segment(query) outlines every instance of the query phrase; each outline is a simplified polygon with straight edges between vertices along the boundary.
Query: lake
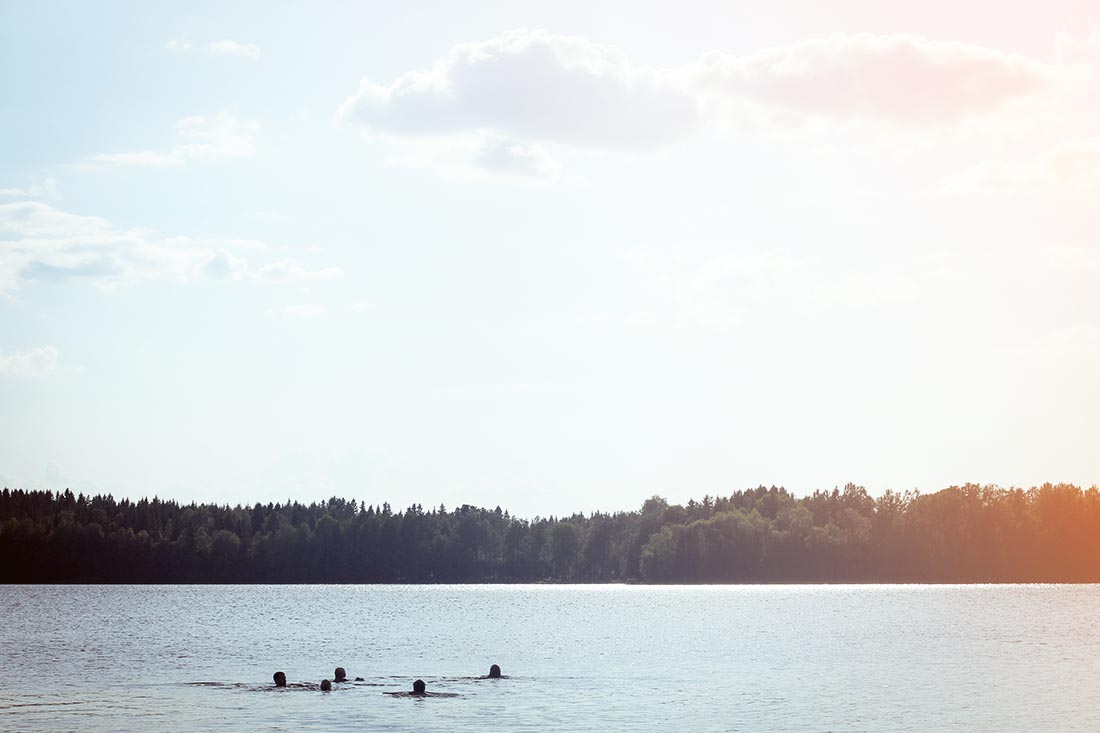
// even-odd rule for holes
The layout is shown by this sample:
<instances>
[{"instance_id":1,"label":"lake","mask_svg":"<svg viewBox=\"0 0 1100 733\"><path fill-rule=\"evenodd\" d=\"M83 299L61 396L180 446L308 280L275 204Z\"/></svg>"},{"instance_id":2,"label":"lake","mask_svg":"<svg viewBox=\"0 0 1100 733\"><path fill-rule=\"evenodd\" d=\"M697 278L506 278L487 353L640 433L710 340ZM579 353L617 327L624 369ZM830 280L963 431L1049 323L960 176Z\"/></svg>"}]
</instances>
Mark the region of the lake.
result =
<instances>
[{"instance_id":1,"label":"lake","mask_svg":"<svg viewBox=\"0 0 1100 733\"><path fill-rule=\"evenodd\" d=\"M170 731L689 730L1100 730L1100 586L820 586L439 585L435 586L0 586L0 731ZM417 699L385 696L383 692L409 690L415 677L425 679L429 691L457 693L458 697ZM366 680L323 693L313 688L338 666ZM476 679L497 662L509 680ZM284 670L292 687L275 691L270 676Z\"/></svg>"}]
</instances>

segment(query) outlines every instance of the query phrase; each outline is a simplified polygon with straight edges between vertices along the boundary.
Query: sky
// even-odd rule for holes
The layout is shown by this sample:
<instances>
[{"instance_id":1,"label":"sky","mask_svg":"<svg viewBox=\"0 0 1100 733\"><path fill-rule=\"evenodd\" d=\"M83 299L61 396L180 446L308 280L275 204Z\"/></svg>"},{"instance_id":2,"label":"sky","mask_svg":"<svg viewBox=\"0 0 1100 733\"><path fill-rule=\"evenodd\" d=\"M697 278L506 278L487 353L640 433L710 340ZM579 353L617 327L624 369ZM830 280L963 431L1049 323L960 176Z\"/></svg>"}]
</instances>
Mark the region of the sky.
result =
<instances>
[{"instance_id":1,"label":"sky","mask_svg":"<svg viewBox=\"0 0 1100 733\"><path fill-rule=\"evenodd\" d=\"M975 482L1027 487L1049 481L1094 485L1100 472L1100 5L1086 1L881 3L876 1L449 3L0 3L0 485L229 504L345 497L379 505L498 505L524 517L631 509L655 493L677 502L772 484L800 495L855 482L875 494Z\"/></svg>"}]
</instances>

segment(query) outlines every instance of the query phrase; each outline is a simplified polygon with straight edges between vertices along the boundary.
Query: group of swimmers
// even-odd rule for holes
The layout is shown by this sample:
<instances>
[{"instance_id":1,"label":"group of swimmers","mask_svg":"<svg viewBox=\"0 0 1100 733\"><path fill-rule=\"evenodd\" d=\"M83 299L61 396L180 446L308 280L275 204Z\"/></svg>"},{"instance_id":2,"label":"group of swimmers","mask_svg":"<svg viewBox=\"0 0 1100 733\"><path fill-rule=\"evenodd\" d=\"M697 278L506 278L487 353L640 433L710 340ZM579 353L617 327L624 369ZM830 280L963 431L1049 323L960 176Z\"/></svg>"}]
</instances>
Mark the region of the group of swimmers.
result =
<instances>
[{"instance_id":1,"label":"group of swimmers","mask_svg":"<svg viewBox=\"0 0 1100 733\"><path fill-rule=\"evenodd\" d=\"M361 677L357 677L352 680L347 677L346 670L342 667L337 667L334 671L334 680L323 679L320 684L320 691L325 692L331 691L333 683L361 682L366 681ZM418 679L413 682L412 692L388 692L387 695L402 696L425 697L433 693L427 693L425 681ZM287 688L287 679L284 672L278 671L273 674L274 683L276 688ZM500 665L492 664L487 675L479 679L501 679L502 675Z\"/></svg>"}]
</instances>

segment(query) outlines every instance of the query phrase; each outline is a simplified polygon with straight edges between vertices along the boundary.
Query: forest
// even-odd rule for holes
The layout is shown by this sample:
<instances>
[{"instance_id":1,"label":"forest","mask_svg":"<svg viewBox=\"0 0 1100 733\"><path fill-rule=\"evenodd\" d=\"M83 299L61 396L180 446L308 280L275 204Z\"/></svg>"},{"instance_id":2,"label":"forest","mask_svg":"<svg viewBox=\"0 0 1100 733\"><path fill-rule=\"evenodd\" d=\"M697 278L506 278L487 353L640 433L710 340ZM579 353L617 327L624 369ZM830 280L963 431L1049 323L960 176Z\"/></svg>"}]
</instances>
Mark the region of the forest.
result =
<instances>
[{"instance_id":1,"label":"forest","mask_svg":"<svg viewBox=\"0 0 1100 733\"><path fill-rule=\"evenodd\" d=\"M177 503L156 498L135 501L61 492L4 489L0 494L0 583L382 583L545 582L746 583L815 582L1100 582L1100 490L1059 483L1026 489L967 484L931 493L887 491L876 499L858 485L796 497L781 487L760 487L676 505L654 495L634 511L526 519L515 517L500 508L410 506L403 511L336 498L308 505L296 502L234 506Z\"/></svg>"}]
</instances>

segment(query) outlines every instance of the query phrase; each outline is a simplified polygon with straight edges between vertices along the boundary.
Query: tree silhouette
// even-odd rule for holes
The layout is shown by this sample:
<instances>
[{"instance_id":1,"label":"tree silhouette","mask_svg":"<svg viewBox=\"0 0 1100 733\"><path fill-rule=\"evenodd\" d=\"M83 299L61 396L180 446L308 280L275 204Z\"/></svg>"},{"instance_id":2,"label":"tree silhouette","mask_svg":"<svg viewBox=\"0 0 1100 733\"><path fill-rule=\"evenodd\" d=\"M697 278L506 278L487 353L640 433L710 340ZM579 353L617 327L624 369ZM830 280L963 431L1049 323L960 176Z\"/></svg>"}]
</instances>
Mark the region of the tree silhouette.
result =
<instances>
[{"instance_id":1,"label":"tree silhouette","mask_svg":"<svg viewBox=\"0 0 1100 733\"><path fill-rule=\"evenodd\" d=\"M928 494L889 491L874 499L861 486L850 485L797 498L780 487L759 487L676 506L654 495L637 511L524 520L501 510L463 505L449 512L444 506L427 511L417 503L402 511L335 497L309 505L293 502L236 507L145 499L3 489L0 499L0 582L277 582L512 582L549 580L591 582L1100 582L1100 491L1059 483L1025 489L967 484Z\"/></svg>"}]
</instances>

